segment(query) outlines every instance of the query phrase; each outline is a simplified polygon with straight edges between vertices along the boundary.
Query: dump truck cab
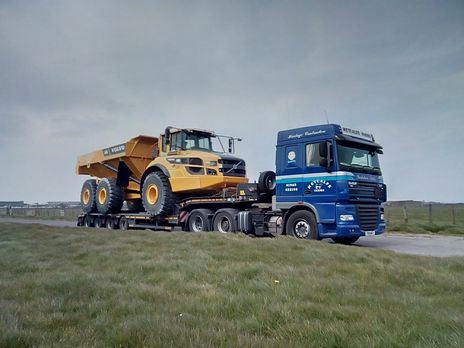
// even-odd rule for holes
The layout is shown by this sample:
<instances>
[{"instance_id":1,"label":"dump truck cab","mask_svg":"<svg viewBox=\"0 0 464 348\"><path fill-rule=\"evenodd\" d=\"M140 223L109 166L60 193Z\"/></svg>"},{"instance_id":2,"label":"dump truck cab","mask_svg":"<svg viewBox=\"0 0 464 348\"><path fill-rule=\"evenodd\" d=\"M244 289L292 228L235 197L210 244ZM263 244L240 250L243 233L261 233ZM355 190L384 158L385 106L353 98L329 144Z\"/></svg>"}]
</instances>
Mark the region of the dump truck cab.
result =
<instances>
[{"instance_id":1,"label":"dump truck cab","mask_svg":"<svg viewBox=\"0 0 464 348\"><path fill-rule=\"evenodd\" d=\"M234 187L241 183L247 183L246 172L246 165L244 160L234 156L235 141L240 140L232 137L218 135L210 131L190 128L186 129L167 127L164 134L160 135L158 148L159 152L152 162L148 165L145 176L151 172L161 170L168 178L173 192L188 193L193 191L197 195L210 194L216 192L220 192L223 188Z\"/></svg>"}]
</instances>

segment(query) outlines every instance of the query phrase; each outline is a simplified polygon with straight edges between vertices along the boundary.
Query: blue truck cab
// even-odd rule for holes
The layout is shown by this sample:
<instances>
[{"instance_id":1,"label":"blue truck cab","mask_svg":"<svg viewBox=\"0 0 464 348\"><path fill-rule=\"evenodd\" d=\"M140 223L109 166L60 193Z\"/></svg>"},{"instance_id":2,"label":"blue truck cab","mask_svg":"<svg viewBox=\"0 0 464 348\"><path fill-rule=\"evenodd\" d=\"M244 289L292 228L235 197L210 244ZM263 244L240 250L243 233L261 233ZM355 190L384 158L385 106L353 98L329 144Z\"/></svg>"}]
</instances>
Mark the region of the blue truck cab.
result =
<instances>
[{"instance_id":1,"label":"blue truck cab","mask_svg":"<svg viewBox=\"0 0 464 348\"><path fill-rule=\"evenodd\" d=\"M276 180L275 209L281 210L283 214L285 233L299 238L314 239L331 238L338 243L351 244L362 236L381 235L385 231L384 211L383 204L386 200L386 185L384 184L378 158L382 151L382 147L374 141L374 137L370 134L342 127L335 124L325 124L282 131L278 132L276 151Z\"/></svg>"}]
</instances>

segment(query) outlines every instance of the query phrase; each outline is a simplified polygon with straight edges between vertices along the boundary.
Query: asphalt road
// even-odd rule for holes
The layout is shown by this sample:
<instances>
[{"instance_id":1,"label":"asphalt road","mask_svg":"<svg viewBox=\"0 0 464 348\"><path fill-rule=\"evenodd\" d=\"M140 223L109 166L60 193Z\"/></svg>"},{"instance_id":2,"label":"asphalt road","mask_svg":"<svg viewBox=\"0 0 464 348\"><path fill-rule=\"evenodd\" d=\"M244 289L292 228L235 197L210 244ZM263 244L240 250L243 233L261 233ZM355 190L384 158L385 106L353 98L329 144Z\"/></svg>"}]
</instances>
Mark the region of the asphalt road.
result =
<instances>
[{"instance_id":1,"label":"asphalt road","mask_svg":"<svg viewBox=\"0 0 464 348\"><path fill-rule=\"evenodd\" d=\"M391 234L387 233L379 236L367 237L360 238L352 247L360 247L377 248L391 250L399 253L420 255L441 257L456 256L464 256L464 237L427 235L423 234L401 234L397 233ZM70 221L9 218L0 217L0 223L5 222L29 224L40 224L57 227L76 227L76 222Z\"/></svg>"}]
</instances>

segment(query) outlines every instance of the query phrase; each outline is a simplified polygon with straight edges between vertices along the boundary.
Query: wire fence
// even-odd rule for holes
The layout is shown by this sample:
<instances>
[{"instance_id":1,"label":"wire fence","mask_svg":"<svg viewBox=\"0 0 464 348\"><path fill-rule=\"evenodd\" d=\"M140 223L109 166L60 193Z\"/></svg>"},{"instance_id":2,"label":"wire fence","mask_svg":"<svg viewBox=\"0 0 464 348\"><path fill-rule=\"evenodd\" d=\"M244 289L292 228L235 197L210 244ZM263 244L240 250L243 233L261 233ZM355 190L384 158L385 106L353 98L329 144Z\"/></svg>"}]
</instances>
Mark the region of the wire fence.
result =
<instances>
[{"instance_id":1,"label":"wire fence","mask_svg":"<svg viewBox=\"0 0 464 348\"><path fill-rule=\"evenodd\" d=\"M0 209L0 216L24 217L25 218L53 219L76 220L78 216L82 211L81 207L65 208L59 208L37 207L5 207Z\"/></svg>"},{"instance_id":2,"label":"wire fence","mask_svg":"<svg viewBox=\"0 0 464 348\"><path fill-rule=\"evenodd\" d=\"M385 213L387 222L392 222L408 224L413 223L445 224L449 224L453 225L464 224L464 205L458 204L447 204L426 203L419 205L412 205L390 204L385 207Z\"/></svg>"}]
</instances>

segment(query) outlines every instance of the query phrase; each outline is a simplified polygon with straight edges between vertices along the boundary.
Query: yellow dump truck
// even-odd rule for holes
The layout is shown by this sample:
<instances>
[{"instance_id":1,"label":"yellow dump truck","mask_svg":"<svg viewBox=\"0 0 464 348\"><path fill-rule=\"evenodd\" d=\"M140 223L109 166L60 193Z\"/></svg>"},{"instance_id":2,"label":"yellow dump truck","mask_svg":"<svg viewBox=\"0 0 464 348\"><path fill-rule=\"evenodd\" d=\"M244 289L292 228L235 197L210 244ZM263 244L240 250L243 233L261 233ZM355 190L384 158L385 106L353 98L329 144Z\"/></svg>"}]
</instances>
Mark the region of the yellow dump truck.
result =
<instances>
[{"instance_id":1,"label":"yellow dump truck","mask_svg":"<svg viewBox=\"0 0 464 348\"><path fill-rule=\"evenodd\" d=\"M224 190L247 182L245 161L232 155L236 138L217 135L213 132L204 130L167 127L164 133L157 137L145 136L141 135L121 144L83 155L78 158L76 169L78 174L94 177L84 182L81 192L81 203L85 213L115 214L121 211L125 200L129 209L135 213L144 211L151 216L165 216L176 213L177 203L190 197L210 197L221 194Z\"/></svg>"}]
</instances>

